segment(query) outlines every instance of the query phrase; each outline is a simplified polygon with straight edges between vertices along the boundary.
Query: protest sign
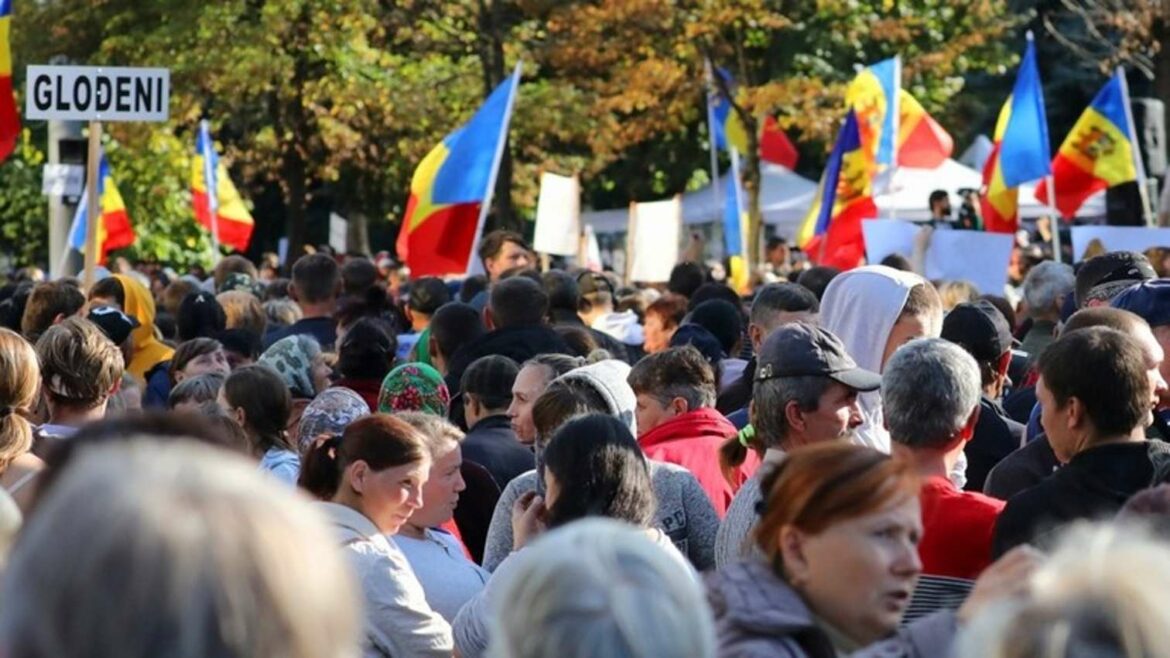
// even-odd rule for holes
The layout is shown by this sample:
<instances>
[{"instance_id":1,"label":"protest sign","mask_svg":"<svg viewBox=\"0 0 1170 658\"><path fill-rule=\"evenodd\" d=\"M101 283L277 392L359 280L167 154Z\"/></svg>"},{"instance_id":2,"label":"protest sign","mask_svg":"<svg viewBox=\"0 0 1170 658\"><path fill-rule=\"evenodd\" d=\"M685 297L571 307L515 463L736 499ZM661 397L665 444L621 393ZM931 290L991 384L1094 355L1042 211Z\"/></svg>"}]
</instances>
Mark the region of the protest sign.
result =
<instances>
[{"instance_id":1,"label":"protest sign","mask_svg":"<svg viewBox=\"0 0 1170 658\"><path fill-rule=\"evenodd\" d=\"M626 264L627 281L650 282L665 282L669 280L671 271L678 260L678 249L681 232L681 197L677 196L665 201L631 204Z\"/></svg>"},{"instance_id":2,"label":"protest sign","mask_svg":"<svg viewBox=\"0 0 1170 658\"><path fill-rule=\"evenodd\" d=\"M534 249L540 253L564 256L572 256L577 254L579 248L580 226L580 189L577 177L566 177L544 172L541 177L541 184L535 220Z\"/></svg>"},{"instance_id":3,"label":"protest sign","mask_svg":"<svg viewBox=\"0 0 1170 658\"><path fill-rule=\"evenodd\" d=\"M1014 236L1007 234L942 229L934 231L925 254L924 274L929 280L970 281L984 294L1000 295L1006 282ZM924 226L900 220L863 220L862 225L868 262L874 265L890 254L899 254L913 261L915 240Z\"/></svg>"}]
</instances>

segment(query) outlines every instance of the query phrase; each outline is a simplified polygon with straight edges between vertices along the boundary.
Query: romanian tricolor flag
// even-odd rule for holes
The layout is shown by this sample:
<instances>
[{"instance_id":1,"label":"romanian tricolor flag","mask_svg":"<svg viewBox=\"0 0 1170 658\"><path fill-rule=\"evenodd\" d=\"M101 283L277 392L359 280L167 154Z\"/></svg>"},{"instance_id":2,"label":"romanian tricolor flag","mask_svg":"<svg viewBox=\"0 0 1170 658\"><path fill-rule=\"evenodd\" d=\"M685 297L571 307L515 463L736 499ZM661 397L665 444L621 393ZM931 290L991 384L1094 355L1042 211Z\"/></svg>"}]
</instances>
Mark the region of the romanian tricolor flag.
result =
<instances>
[{"instance_id":1,"label":"romanian tricolor flag","mask_svg":"<svg viewBox=\"0 0 1170 658\"><path fill-rule=\"evenodd\" d=\"M717 148L728 151L733 148L741 154L747 153L748 137L745 127L729 101L718 86L709 95L713 134ZM765 117L762 123L759 138L759 153L761 160L786 167L791 170L795 168L799 157L798 151L780 127L774 116ZM723 69L717 69L717 73L723 80L728 90L733 88L734 82L729 73Z\"/></svg>"},{"instance_id":2,"label":"romanian tricolor flag","mask_svg":"<svg viewBox=\"0 0 1170 658\"><path fill-rule=\"evenodd\" d=\"M12 67L10 41L11 19L11 0L0 0L0 161L4 160L13 150L20 132L20 119L12 85Z\"/></svg>"},{"instance_id":3,"label":"romanian tricolor flag","mask_svg":"<svg viewBox=\"0 0 1170 658\"><path fill-rule=\"evenodd\" d=\"M1100 91L1076 123L1052 161L1052 172L1055 191L1055 204L1049 202L1046 186L1038 187L1036 198L1043 203L1054 205L1063 217L1072 217L1088 197L1100 190L1137 179L1132 125L1129 118L1128 99L1123 73L1119 70Z\"/></svg>"},{"instance_id":4,"label":"romanian tricolor flag","mask_svg":"<svg viewBox=\"0 0 1170 658\"><path fill-rule=\"evenodd\" d=\"M135 234L122 198L113 180L110 167L103 151L100 159L98 179L98 191L100 207L100 214L96 227L96 238L98 262L105 263L108 252L133 245L135 238ZM75 213L69 239L70 247L85 254L87 227L87 201L91 182L87 181L84 193Z\"/></svg>"},{"instance_id":5,"label":"romanian tricolor flag","mask_svg":"<svg viewBox=\"0 0 1170 658\"><path fill-rule=\"evenodd\" d=\"M874 165L863 145L858 119L855 111L850 110L829 158L816 195L798 235L797 242L815 263L843 269L850 269L858 266L864 256L865 247L861 224L862 219L876 217L877 209L872 196Z\"/></svg>"},{"instance_id":6,"label":"romanian tricolor flag","mask_svg":"<svg viewBox=\"0 0 1170 658\"><path fill-rule=\"evenodd\" d=\"M953 141L950 135L933 119L910 93L900 87L901 67L899 58L891 58L862 69L846 89L846 104L856 112L863 145L867 153L880 171L894 165L930 169L940 166L953 153Z\"/></svg>"},{"instance_id":7,"label":"romanian tricolor flag","mask_svg":"<svg viewBox=\"0 0 1170 658\"><path fill-rule=\"evenodd\" d=\"M1033 42L1030 37L1012 93L1000 111L994 135L994 147L984 167L983 174L984 193L980 200L986 231L1013 233L1018 229L1018 186L1023 183L1043 178L1051 174L1049 142L1043 91Z\"/></svg>"},{"instance_id":8,"label":"romanian tricolor flag","mask_svg":"<svg viewBox=\"0 0 1170 658\"><path fill-rule=\"evenodd\" d=\"M210 231L219 243L228 245L240 252L247 250L254 227L254 220L229 176L226 168L220 160L214 146L207 121L202 121L196 142L196 151L192 166L192 197L195 215L198 222ZM215 194L208 195L208 190L216 190Z\"/></svg>"},{"instance_id":9,"label":"romanian tricolor flag","mask_svg":"<svg viewBox=\"0 0 1170 658\"><path fill-rule=\"evenodd\" d=\"M398 255L410 268L413 276L436 276L465 273L469 270L484 215L483 208L490 200L521 72L518 64L512 75L498 86L469 121L451 134L425 156L414 172L406 213L396 244Z\"/></svg>"}]
</instances>

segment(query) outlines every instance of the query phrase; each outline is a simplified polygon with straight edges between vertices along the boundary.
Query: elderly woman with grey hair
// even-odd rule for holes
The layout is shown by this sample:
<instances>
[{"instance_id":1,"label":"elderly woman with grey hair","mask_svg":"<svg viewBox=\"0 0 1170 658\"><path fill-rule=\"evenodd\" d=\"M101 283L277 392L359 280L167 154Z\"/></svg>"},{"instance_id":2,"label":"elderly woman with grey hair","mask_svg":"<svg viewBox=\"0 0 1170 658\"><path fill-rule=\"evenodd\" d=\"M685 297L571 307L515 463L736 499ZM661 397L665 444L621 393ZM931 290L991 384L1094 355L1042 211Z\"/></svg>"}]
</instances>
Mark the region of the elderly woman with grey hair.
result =
<instances>
[{"instance_id":1,"label":"elderly woman with grey hair","mask_svg":"<svg viewBox=\"0 0 1170 658\"><path fill-rule=\"evenodd\" d=\"M62 657L143 658L158 656L216 656L222 658L357 658L361 637L355 585L323 516L291 492L257 473L252 463L223 451L184 440L163 444L143 439L87 448L70 465L26 525L0 585L0 653L8 658Z\"/></svg>"},{"instance_id":2,"label":"elderly woman with grey hair","mask_svg":"<svg viewBox=\"0 0 1170 658\"><path fill-rule=\"evenodd\" d=\"M496 658L539 658L556 655L565 658L713 658L716 654L713 621L701 587L694 579L680 576L680 557L656 544L638 528L606 518L589 518L572 523L537 540L512 572L501 574L500 599L509 603L493 610L488 620L491 639L487 655Z\"/></svg>"},{"instance_id":3,"label":"elderly woman with grey hair","mask_svg":"<svg viewBox=\"0 0 1170 658\"><path fill-rule=\"evenodd\" d=\"M1061 318L1061 308L1066 297L1073 293L1076 279L1073 269L1070 265L1049 261L1045 261L1033 267L1025 277L1023 284L1023 295L1032 324L1021 344L1021 349L1030 355L1031 360L1035 361L1047 346L1055 340L1057 327Z\"/></svg>"},{"instance_id":4,"label":"elderly woman with grey hair","mask_svg":"<svg viewBox=\"0 0 1170 658\"><path fill-rule=\"evenodd\" d=\"M885 422L891 436L893 453L913 464L922 481L919 497L922 509L923 533L918 549L924 567L905 619L911 620L940 608L958 608L983 570L990 565L995 522L1005 503L975 492L960 491L948 477L974 433L980 410L981 380L979 368L973 357L960 347L943 339L928 338L913 341L896 350L883 373L881 391Z\"/></svg>"}]
</instances>

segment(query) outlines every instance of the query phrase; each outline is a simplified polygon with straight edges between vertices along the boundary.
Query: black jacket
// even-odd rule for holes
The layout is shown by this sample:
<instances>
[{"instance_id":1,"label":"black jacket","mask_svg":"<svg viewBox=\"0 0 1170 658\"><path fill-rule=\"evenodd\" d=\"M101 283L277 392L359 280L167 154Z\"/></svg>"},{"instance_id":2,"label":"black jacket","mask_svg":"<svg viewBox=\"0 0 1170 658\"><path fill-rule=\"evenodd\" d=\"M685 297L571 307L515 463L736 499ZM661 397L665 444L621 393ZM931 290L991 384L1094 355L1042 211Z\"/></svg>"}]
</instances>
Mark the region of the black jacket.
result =
<instances>
[{"instance_id":1,"label":"black jacket","mask_svg":"<svg viewBox=\"0 0 1170 658\"><path fill-rule=\"evenodd\" d=\"M482 419L470 429L461 445L463 459L480 465L487 469L501 490L515 477L535 467L535 460L533 452L518 441L510 425L509 417L502 415L493 415Z\"/></svg>"},{"instance_id":2,"label":"black jacket","mask_svg":"<svg viewBox=\"0 0 1170 658\"><path fill-rule=\"evenodd\" d=\"M1170 478L1170 444L1155 440L1101 445L1084 450L1073 457L1068 464L1037 485L1012 497L997 520L993 544L993 554L997 558L1015 546L1024 543L1044 542L1052 532L1075 520L1113 517L1133 494Z\"/></svg>"},{"instance_id":3,"label":"black jacket","mask_svg":"<svg viewBox=\"0 0 1170 658\"><path fill-rule=\"evenodd\" d=\"M981 412L975 428L973 436L964 449L968 462L966 471L967 481L965 489L969 491L983 491L988 474L998 463L1023 446L1026 426L1008 417L1001 406L995 401L985 396L981 400Z\"/></svg>"},{"instance_id":4,"label":"black jacket","mask_svg":"<svg viewBox=\"0 0 1170 658\"><path fill-rule=\"evenodd\" d=\"M1040 435L999 462L988 474L983 491L987 495L1003 500L1009 500L1017 494L1036 485L1054 473L1060 465L1045 436Z\"/></svg>"}]
</instances>

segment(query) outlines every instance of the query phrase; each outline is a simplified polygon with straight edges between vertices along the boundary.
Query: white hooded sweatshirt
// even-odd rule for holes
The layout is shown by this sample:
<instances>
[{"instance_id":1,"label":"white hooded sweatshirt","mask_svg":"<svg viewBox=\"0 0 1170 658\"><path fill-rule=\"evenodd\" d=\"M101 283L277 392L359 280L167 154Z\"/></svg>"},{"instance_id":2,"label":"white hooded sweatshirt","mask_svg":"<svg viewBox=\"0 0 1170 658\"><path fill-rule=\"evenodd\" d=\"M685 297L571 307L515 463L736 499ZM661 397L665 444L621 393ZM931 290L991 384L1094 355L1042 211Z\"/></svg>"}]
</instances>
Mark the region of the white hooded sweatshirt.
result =
<instances>
[{"instance_id":1,"label":"white hooded sweatshirt","mask_svg":"<svg viewBox=\"0 0 1170 658\"><path fill-rule=\"evenodd\" d=\"M882 359L889 336L905 305L911 288L925 281L920 275L877 265L863 267L842 273L833 279L825 291L821 305L821 325L841 339L849 354L860 367L880 374L882 370ZM855 442L890 453L890 438L883 421L880 391L859 394L859 402L863 423L855 432ZM942 326L927 328L931 336L937 337Z\"/></svg>"}]
</instances>

